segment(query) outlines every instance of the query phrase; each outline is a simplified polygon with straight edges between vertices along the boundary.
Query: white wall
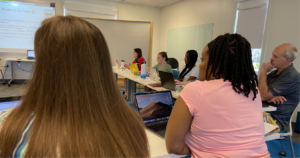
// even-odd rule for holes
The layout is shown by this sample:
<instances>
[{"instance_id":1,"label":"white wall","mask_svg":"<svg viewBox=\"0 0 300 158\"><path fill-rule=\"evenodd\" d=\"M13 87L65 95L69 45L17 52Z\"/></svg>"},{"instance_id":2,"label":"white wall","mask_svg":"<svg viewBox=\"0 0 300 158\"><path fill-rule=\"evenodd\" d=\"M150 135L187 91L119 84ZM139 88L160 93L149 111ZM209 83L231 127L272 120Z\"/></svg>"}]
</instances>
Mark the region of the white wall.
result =
<instances>
[{"instance_id":1,"label":"white wall","mask_svg":"<svg viewBox=\"0 0 300 158\"><path fill-rule=\"evenodd\" d=\"M231 0L188 0L160 9L156 8L133 5L121 3L104 1L94 0L68 0L75 2L81 2L91 4L107 6L112 6L118 8L118 19L125 20L148 20L154 22L153 30L152 51L152 65L157 65L156 58L158 52L166 50L167 32L168 29L202 24L209 23L214 23L213 39L219 35L228 32L233 32L234 21L235 17L235 3ZM63 15L63 0L44 0L42 1L56 2L56 15ZM11 57L20 58L25 58L27 54L14 54L10 53L0 52L0 59ZM28 79L30 74L26 72L23 72L15 68L15 79ZM28 70L32 65L24 63L26 64L22 64L22 68ZM10 78L10 66L5 75L6 80ZM184 66L183 61L180 61L180 67ZM0 63L1 66L6 64L2 60ZM38 0L29 0L32 1L40 1ZM28 1L26 0L18 0L21 1ZM197 52L200 54L202 52Z\"/></svg>"},{"instance_id":2,"label":"white wall","mask_svg":"<svg viewBox=\"0 0 300 158\"><path fill-rule=\"evenodd\" d=\"M166 51L167 47L167 35L168 29L184 27L189 26L199 25L209 23L214 23L213 34L212 39L216 38L216 37L225 33L233 33L234 28L234 24L236 9L236 5L233 0L186 0L167 7L162 8L161 12L160 39L160 51ZM184 61L182 59L179 63L180 70L185 64ZM186 52L182 52L183 57ZM199 57L202 52L198 52Z\"/></svg>"},{"instance_id":3,"label":"white wall","mask_svg":"<svg viewBox=\"0 0 300 158\"><path fill-rule=\"evenodd\" d=\"M118 20L134 20L149 21L153 21L153 29L152 50L152 59L155 59L154 61L152 60L152 65L156 63L156 56L159 51L159 40L160 34L159 30L160 24L160 15L161 9L157 8L134 5L122 3L94 0L72 0L70 1L77 2L82 2L107 6L112 6L118 8ZM131 56L134 48L131 49L133 50L127 50L131 53L127 54Z\"/></svg>"},{"instance_id":4,"label":"white wall","mask_svg":"<svg viewBox=\"0 0 300 158\"><path fill-rule=\"evenodd\" d=\"M152 53L152 57L154 59L154 64L156 64L156 60L156 56L159 51L159 37L160 15L160 8L146 7L135 5L125 4L121 3L95 0L72 0L70 1L77 2L81 2L90 4L108 6L112 6L118 8L118 20L136 20L149 21L153 21L153 28ZM2 66L6 64L3 61L4 58L26 58L26 54L14 53L10 53L0 52L0 60L1 58L0 65ZM55 2L56 4L56 15L63 15L63 0L42 0L44 1ZM15 78L18 79L28 79L30 75L29 73L25 72L22 71L18 69L14 69L15 71ZM28 70L31 68L31 64L25 63L20 65L24 70ZM11 78L10 69L10 65L5 75L6 80ZM133 50L128 50L129 54L127 54L132 56L132 54L134 48L131 49ZM31 2L34 1L35 0L31 0ZM23 0L18 0L21 1Z\"/></svg>"},{"instance_id":5,"label":"white wall","mask_svg":"<svg viewBox=\"0 0 300 158\"><path fill-rule=\"evenodd\" d=\"M272 55L272 51L273 51L275 47L283 43L291 43L297 47L298 51L298 56L293 63L298 72L300 72L300 54L299 56L300 50L300 11L299 13L300 7L300 0L269 0L269 6L267 16L266 26L265 30L263 46L262 51L261 63L264 62L269 62ZM293 119L294 123L296 120L296 114ZM300 111L300 108L297 109Z\"/></svg>"}]
</instances>

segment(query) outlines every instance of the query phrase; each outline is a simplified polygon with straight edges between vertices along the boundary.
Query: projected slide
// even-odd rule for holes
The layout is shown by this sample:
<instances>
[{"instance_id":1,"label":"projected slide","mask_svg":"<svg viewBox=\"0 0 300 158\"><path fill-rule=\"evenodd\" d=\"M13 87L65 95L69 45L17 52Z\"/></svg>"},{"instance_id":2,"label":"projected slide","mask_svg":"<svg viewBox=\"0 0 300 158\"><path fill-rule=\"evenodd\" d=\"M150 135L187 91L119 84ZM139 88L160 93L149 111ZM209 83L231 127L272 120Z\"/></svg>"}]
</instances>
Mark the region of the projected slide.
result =
<instances>
[{"instance_id":1,"label":"projected slide","mask_svg":"<svg viewBox=\"0 0 300 158\"><path fill-rule=\"evenodd\" d=\"M50 7L50 3L48 6L29 3L24 3L12 1L0 1L0 48L24 49L33 49L33 42L35 33L37 29L40 25L43 20L50 17L54 16L55 12L54 8Z\"/></svg>"}]
</instances>

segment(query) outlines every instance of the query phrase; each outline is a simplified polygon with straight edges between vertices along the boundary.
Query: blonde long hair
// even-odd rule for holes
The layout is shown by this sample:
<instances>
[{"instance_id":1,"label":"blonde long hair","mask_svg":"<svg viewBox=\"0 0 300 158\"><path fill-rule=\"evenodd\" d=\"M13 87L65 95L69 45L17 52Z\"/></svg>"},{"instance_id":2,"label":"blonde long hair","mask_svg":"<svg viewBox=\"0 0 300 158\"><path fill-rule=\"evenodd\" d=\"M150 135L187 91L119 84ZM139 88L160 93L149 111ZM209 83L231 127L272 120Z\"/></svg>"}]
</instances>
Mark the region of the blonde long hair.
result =
<instances>
[{"instance_id":1,"label":"blonde long hair","mask_svg":"<svg viewBox=\"0 0 300 158\"><path fill-rule=\"evenodd\" d=\"M27 92L22 99L22 103L11 112L3 125L0 135L0 157L7 157L11 156L20 134L24 129L29 118L33 113L35 117L32 126L25 157L55 157L58 148L62 157L149 157L149 153L148 142L143 123L141 119L134 110L130 108L122 97L118 88L112 71L112 67L109 50L104 37L99 29L92 24L79 18L68 16L57 16L43 21L41 26L36 32L34 42L34 48L36 56L36 60L32 77L29 83Z\"/></svg>"}]
</instances>

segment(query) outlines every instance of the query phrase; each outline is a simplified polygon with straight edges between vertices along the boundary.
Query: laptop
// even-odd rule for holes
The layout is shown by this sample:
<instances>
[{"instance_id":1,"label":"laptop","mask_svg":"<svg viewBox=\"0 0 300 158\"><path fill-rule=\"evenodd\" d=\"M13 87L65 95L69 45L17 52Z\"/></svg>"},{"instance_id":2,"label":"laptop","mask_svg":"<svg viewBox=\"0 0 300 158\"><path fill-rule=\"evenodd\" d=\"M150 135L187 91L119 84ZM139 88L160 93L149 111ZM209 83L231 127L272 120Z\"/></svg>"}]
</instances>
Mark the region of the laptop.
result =
<instances>
[{"instance_id":1,"label":"laptop","mask_svg":"<svg viewBox=\"0 0 300 158\"><path fill-rule=\"evenodd\" d=\"M159 81L160 79L158 75L157 76L157 72L156 69L152 68L150 68L150 79L155 81Z\"/></svg>"},{"instance_id":2,"label":"laptop","mask_svg":"<svg viewBox=\"0 0 300 158\"><path fill-rule=\"evenodd\" d=\"M165 137L166 128L168 120L170 116L174 103L171 91L156 91L158 92L141 93L137 93L135 94L136 102L136 106L137 104L139 114L143 120L144 123L147 129L148 129L159 136L163 138Z\"/></svg>"},{"instance_id":3,"label":"laptop","mask_svg":"<svg viewBox=\"0 0 300 158\"><path fill-rule=\"evenodd\" d=\"M175 91L175 85L176 87L175 82L173 76L173 74L171 73L160 71L159 70L159 74L162 86L167 89L169 89L173 91Z\"/></svg>"},{"instance_id":4,"label":"laptop","mask_svg":"<svg viewBox=\"0 0 300 158\"><path fill-rule=\"evenodd\" d=\"M20 101L21 96L17 96L15 97L4 97L0 98L0 111L11 108L18 106L21 102Z\"/></svg>"},{"instance_id":5,"label":"laptop","mask_svg":"<svg viewBox=\"0 0 300 158\"><path fill-rule=\"evenodd\" d=\"M27 50L27 59L35 59L35 55L34 50Z\"/></svg>"},{"instance_id":6,"label":"laptop","mask_svg":"<svg viewBox=\"0 0 300 158\"><path fill-rule=\"evenodd\" d=\"M131 72L133 75L139 76L140 74L138 67L136 63L129 63Z\"/></svg>"}]
</instances>

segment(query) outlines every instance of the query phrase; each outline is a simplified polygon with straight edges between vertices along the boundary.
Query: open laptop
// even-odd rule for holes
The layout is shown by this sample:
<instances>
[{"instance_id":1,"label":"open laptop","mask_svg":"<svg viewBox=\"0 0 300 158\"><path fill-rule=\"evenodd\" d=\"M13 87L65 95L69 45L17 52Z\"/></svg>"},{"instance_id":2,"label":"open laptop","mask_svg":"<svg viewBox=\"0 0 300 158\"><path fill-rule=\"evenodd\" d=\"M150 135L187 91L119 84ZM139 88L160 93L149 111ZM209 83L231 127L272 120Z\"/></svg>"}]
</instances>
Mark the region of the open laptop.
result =
<instances>
[{"instance_id":1,"label":"open laptop","mask_svg":"<svg viewBox=\"0 0 300 158\"><path fill-rule=\"evenodd\" d=\"M167 89L169 89L173 91L175 91L175 85L176 87L175 82L173 76L173 74L171 73L160 71L159 70L159 74L162 86Z\"/></svg>"},{"instance_id":2,"label":"open laptop","mask_svg":"<svg viewBox=\"0 0 300 158\"><path fill-rule=\"evenodd\" d=\"M15 97L4 97L0 98L0 111L11 108L18 106L21 102L20 101L21 96L17 96Z\"/></svg>"},{"instance_id":3,"label":"open laptop","mask_svg":"<svg viewBox=\"0 0 300 158\"><path fill-rule=\"evenodd\" d=\"M131 72L133 75L139 76L140 74L138 67L136 63L129 63Z\"/></svg>"},{"instance_id":4,"label":"open laptop","mask_svg":"<svg viewBox=\"0 0 300 158\"><path fill-rule=\"evenodd\" d=\"M142 93L137 93L135 94L136 102L136 106L137 104L139 114L143 120L144 123L147 129L164 138L167 124L169 118L174 104L171 91L160 91L156 92Z\"/></svg>"},{"instance_id":5,"label":"open laptop","mask_svg":"<svg viewBox=\"0 0 300 158\"><path fill-rule=\"evenodd\" d=\"M27 50L27 59L35 59L35 55L34 50Z\"/></svg>"}]
</instances>

